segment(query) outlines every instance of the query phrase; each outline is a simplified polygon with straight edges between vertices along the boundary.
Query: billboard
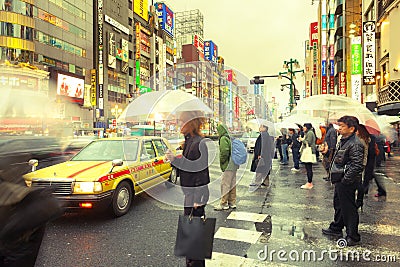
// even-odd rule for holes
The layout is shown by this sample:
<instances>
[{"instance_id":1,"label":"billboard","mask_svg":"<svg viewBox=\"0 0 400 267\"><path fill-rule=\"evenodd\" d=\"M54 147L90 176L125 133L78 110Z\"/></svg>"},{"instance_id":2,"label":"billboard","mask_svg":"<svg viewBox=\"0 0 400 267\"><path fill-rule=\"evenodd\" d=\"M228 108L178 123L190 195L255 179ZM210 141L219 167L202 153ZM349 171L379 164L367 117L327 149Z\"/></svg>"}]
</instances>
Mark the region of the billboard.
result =
<instances>
[{"instance_id":1,"label":"billboard","mask_svg":"<svg viewBox=\"0 0 400 267\"><path fill-rule=\"evenodd\" d=\"M200 58L204 59L204 42L200 36L195 34L195 35L192 36L192 44L198 49Z\"/></svg>"},{"instance_id":2,"label":"billboard","mask_svg":"<svg viewBox=\"0 0 400 267\"><path fill-rule=\"evenodd\" d=\"M149 5L148 4L148 0L134 0L133 6L134 10L134 14L135 13L145 20L147 23L148 19L148 9Z\"/></svg>"},{"instance_id":3,"label":"billboard","mask_svg":"<svg viewBox=\"0 0 400 267\"><path fill-rule=\"evenodd\" d=\"M352 38L351 39L351 74L362 74L362 53L361 40L361 36L357 36Z\"/></svg>"},{"instance_id":4,"label":"billboard","mask_svg":"<svg viewBox=\"0 0 400 267\"><path fill-rule=\"evenodd\" d=\"M204 42L204 57L210 61L212 61L215 63L217 63L218 53L218 48L216 44L212 41L210 40Z\"/></svg>"},{"instance_id":5,"label":"billboard","mask_svg":"<svg viewBox=\"0 0 400 267\"><path fill-rule=\"evenodd\" d=\"M155 5L158 18L160 24L162 29L169 35L173 38L174 20L174 14L172 10L167 6L163 3L156 3Z\"/></svg>"},{"instance_id":6,"label":"billboard","mask_svg":"<svg viewBox=\"0 0 400 267\"><path fill-rule=\"evenodd\" d=\"M376 26L374 21L367 21L363 23L363 84L367 85L368 84L375 84L376 80L375 79L376 57L375 53L376 49L375 45L375 32Z\"/></svg>"},{"instance_id":7,"label":"billboard","mask_svg":"<svg viewBox=\"0 0 400 267\"><path fill-rule=\"evenodd\" d=\"M82 79L62 74L58 73L57 80L57 94L60 95L77 98L83 99L84 91L84 79Z\"/></svg>"}]
</instances>

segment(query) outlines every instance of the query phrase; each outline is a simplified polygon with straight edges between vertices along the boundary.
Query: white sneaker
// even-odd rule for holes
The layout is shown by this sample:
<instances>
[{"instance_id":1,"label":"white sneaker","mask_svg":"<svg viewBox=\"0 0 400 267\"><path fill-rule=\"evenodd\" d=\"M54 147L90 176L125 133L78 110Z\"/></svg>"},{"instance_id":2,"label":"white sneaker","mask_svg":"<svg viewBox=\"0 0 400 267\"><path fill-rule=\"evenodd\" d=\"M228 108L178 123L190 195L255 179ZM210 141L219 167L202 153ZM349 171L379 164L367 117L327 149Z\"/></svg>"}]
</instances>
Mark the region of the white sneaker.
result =
<instances>
[{"instance_id":1,"label":"white sneaker","mask_svg":"<svg viewBox=\"0 0 400 267\"><path fill-rule=\"evenodd\" d=\"M292 168L291 171L294 172L299 172L300 170L301 169Z\"/></svg>"},{"instance_id":2,"label":"white sneaker","mask_svg":"<svg viewBox=\"0 0 400 267\"><path fill-rule=\"evenodd\" d=\"M238 208L237 207L235 204L234 205L230 205L229 208L234 209Z\"/></svg>"},{"instance_id":3,"label":"white sneaker","mask_svg":"<svg viewBox=\"0 0 400 267\"><path fill-rule=\"evenodd\" d=\"M215 207L214 208L215 211L229 210L229 206L227 205L219 205Z\"/></svg>"},{"instance_id":4,"label":"white sneaker","mask_svg":"<svg viewBox=\"0 0 400 267\"><path fill-rule=\"evenodd\" d=\"M301 189L312 189L313 188L313 184L311 183L307 183L303 185L302 184Z\"/></svg>"}]
</instances>

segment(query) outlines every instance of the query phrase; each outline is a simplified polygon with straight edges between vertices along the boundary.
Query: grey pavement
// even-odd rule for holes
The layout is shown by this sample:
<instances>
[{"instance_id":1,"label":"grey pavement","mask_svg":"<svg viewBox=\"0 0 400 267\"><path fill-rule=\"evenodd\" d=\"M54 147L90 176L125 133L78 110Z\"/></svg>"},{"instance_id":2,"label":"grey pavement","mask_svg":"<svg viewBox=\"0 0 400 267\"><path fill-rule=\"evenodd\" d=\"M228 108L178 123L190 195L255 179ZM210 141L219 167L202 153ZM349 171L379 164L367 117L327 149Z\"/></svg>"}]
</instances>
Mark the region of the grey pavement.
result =
<instances>
[{"instance_id":1,"label":"grey pavement","mask_svg":"<svg viewBox=\"0 0 400 267\"><path fill-rule=\"evenodd\" d=\"M270 189L258 189L250 199L253 205L248 206L249 194L246 190L248 185L247 181L242 180L238 187L238 209L230 213L255 212L267 215L262 222L257 222L237 224L237 228L261 232L259 239L244 249L237 251L227 246L223 246L220 240L216 239L213 259L207 262L207 266L262 266L266 265L287 266L352 266L356 264L360 266L399 266L400 258L400 212L399 208L400 198L400 158L399 153L395 151L395 156L387 159L383 167L375 169L377 177L383 180L387 191L387 197L375 198L376 186L373 182L368 194L364 200L364 207L360 215L360 222L359 229L362 240L359 246L349 247L343 247L337 239L324 236L321 232L322 228L328 227L333 217L333 185L321 179L326 175L321 163L314 164L314 189L308 190L299 187L306 182L306 175L305 168L301 166L301 173L291 173L291 165L285 166L279 165L277 160L274 160ZM230 227L230 214L220 227ZM278 257L278 250L283 254Z\"/></svg>"}]
</instances>

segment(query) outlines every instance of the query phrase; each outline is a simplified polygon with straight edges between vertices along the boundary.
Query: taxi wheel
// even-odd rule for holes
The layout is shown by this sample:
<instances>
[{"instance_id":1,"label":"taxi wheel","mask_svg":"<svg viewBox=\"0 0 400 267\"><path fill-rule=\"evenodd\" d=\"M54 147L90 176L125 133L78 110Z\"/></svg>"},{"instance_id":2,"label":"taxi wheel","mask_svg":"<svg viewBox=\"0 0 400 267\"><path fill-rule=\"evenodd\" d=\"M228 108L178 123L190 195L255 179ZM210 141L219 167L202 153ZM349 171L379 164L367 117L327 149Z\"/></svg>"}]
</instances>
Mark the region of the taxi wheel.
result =
<instances>
[{"instance_id":1,"label":"taxi wheel","mask_svg":"<svg viewBox=\"0 0 400 267\"><path fill-rule=\"evenodd\" d=\"M128 212L132 201L132 189L128 182L124 181L117 186L117 187L114 193L113 199L112 202L112 208L113 214L117 217L124 215Z\"/></svg>"}]
</instances>

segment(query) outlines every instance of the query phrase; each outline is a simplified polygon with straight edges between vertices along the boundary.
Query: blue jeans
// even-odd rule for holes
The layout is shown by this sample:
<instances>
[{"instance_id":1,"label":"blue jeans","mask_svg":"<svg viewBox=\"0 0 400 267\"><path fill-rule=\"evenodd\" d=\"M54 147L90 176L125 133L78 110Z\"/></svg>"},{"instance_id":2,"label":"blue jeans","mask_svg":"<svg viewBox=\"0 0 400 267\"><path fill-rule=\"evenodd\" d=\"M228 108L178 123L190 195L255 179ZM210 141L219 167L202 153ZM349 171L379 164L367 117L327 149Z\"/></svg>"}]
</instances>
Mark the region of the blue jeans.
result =
<instances>
[{"instance_id":1,"label":"blue jeans","mask_svg":"<svg viewBox=\"0 0 400 267\"><path fill-rule=\"evenodd\" d=\"M281 146L282 150L283 160L283 164L287 164L288 162L288 156L287 154L288 144L282 144Z\"/></svg>"},{"instance_id":2,"label":"blue jeans","mask_svg":"<svg viewBox=\"0 0 400 267\"><path fill-rule=\"evenodd\" d=\"M293 157L294 167L295 169L299 169L299 150L301 149L297 148L292 148L292 153Z\"/></svg>"}]
</instances>

